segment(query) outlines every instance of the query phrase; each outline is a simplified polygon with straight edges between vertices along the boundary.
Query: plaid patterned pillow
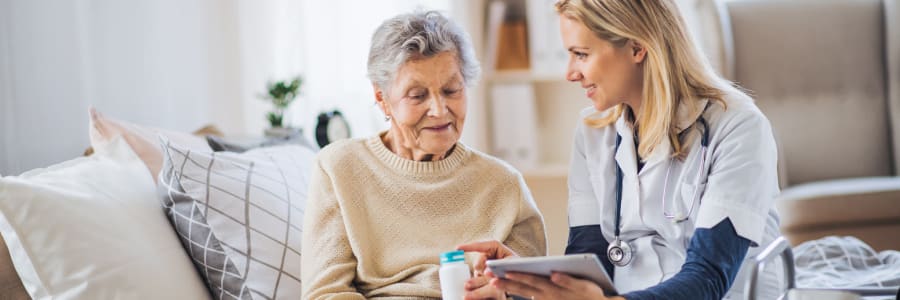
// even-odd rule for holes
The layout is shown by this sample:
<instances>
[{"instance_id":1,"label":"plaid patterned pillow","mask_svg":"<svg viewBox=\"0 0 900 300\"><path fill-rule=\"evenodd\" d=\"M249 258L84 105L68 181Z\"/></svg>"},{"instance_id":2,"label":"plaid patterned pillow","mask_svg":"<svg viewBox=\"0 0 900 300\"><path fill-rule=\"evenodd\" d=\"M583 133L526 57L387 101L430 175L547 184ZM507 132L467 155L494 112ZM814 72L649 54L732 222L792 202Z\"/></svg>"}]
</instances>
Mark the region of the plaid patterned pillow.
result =
<instances>
[{"instance_id":1,"label":"plaid patterned pillow","mask_svg":"<svg viewBox=\"0 0 900 300\"><path fill-rule=\"evenodd\" d=\"M159 187L166 213L197 268L204 277L214 299L299 299L301 295L300 268L301 230L309 173L315 154L306 147L288 146L255 149L241 154L224 152L194 152L162 140L164 163L159 176Z\"/></svg>"}]
</instances>

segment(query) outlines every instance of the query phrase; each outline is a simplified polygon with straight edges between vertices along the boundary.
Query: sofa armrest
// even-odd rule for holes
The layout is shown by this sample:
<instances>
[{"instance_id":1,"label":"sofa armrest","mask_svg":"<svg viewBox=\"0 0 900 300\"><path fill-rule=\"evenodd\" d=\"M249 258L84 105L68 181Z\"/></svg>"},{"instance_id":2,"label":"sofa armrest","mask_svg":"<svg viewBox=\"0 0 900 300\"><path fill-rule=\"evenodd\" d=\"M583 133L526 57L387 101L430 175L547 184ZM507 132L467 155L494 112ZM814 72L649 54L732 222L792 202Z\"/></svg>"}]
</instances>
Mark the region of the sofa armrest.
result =
<instances>
[{"instance_id":1,"label":"sofa armrest","mask_svg":"<svg viewBox=\"0 0 900 300\"><path fill-rule=\"evenodd\" d=\"M782 231L794 245L807 241L833 235L842 236L848 235L857 237L877 250L900 249L900 239L896 239L896 232L900 231L900 177L870 177L866 178L825 181L805 184L785 189L775 202L782 217Z\"/></svg>"},{"instance_id":2,"label":"sofa armrest","mask_svg":"<svg viewBox=\"0 0 900 300\"><path fill-rule=\"evenodd\" d=\"M871 225L900 223L900 177L870 177L864 178L822 181L804 184L784 189L776 202L779 211L782 217L782 228L786 230L822 229L824 227L842 227L858 225Z\"/></svg>"},{"instance_id":3,"label":"sofa armrest","mask_svg":"<svg viewBox=\"0 0 900 300\"><path fill-rule=\"evenodd\" d=\"M0 238L0 299L19 300L28 300L30 297L24 287L18 275L12 262L10 254L3 238Z\"/></svg>"}]
</instances>

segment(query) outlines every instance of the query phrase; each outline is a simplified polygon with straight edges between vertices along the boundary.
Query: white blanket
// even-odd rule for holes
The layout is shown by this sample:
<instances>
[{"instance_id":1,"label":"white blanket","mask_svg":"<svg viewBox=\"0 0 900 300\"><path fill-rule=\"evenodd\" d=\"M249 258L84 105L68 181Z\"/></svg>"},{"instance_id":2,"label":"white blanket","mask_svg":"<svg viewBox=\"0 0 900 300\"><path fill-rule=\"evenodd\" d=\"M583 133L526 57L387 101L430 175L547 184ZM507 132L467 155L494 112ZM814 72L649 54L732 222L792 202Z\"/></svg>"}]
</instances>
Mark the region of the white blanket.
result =
<instances>
[{"instance_id":1,"label":"white blanket","mask_svg":"<svg viewBox=\"0 0 900 300\"><path fill-rule=\"evenodd\" d=\"M841 237L832 236L803 243L792 249L795 256L796 280L797 286L801 288L896 288L900 287L900 252L891 250L876 252L868 245L854 237ZM893 299L893 296L885 299Z\"/></svg>"}]
</instances>

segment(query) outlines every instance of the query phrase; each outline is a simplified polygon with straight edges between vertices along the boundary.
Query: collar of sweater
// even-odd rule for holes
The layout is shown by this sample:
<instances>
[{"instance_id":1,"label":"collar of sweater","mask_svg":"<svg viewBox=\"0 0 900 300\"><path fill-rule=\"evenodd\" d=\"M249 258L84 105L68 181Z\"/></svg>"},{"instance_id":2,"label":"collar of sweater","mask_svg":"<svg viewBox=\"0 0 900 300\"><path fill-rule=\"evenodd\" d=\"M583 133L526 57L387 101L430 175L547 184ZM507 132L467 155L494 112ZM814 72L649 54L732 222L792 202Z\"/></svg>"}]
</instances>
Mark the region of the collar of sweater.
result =
<instances>
[{"instance_id":1,"label":"collar of sweater","mask_svg":"<svg viewBox=\"0 0 900 300\"><path fill-rule=\"evenodd\" d=\"M382 141L379 134L367 140L366 143L369 149L373 152L376 157L390 167L402 173L418 175L437 175L444 174L459 168L463 161L471 152L462 143L457 142L455 148L449 156L437 161L416 161L403 158L389 150Z\"/></svg>"}]
</instances>

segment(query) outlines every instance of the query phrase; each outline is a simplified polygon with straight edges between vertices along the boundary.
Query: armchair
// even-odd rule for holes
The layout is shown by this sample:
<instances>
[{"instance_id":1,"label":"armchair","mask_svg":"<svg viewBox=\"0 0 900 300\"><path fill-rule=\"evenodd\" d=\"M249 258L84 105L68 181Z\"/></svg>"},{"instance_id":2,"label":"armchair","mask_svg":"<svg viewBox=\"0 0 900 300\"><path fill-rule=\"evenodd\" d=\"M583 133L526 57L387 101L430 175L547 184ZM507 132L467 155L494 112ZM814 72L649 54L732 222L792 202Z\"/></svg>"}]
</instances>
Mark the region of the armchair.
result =
<instances>
[{"instance_id":1,"label":"armchair","mask_svg":"<svg viewBox=\"0 0 900 300\"><path fill-rule=\"evenodd\" d=\"M795 0L717 1L719 44L712 55L724 75L749 90L772 124L779 146L779 170L783 191L776 204L782 217L782 230L793 244L830 235L854 235L879 250L900 248L900 149L900 3L894 0Z\"/></svg>"}]
</instances>

